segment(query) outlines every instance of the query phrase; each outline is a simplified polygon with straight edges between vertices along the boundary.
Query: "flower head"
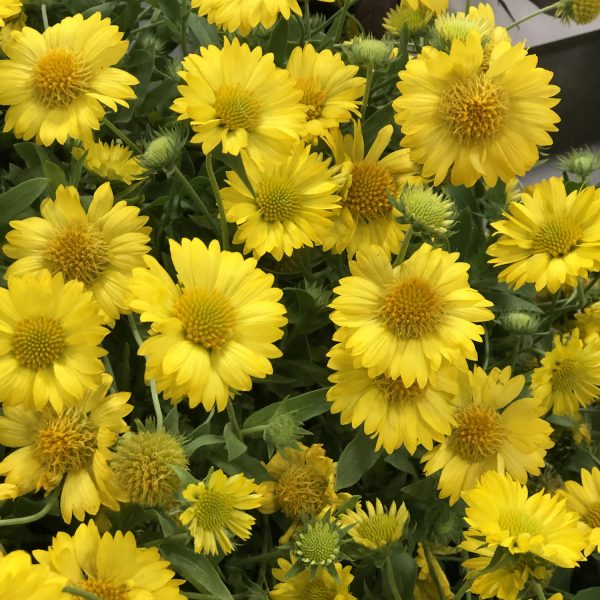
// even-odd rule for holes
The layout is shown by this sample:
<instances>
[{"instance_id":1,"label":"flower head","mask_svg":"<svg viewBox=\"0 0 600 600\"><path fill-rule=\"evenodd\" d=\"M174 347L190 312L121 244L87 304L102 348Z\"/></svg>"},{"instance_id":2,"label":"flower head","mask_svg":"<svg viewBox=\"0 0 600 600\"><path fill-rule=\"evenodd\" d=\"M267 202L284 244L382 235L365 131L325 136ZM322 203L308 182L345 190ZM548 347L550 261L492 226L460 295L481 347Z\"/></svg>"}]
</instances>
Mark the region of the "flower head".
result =
<instances>
[{"instance_id":1,"label":"flower head","mask_svg":"<svg viewBox=\"0 0 600 600\"><path fill-rule=\"evenodd\" d=\"M423 6L419 6L416 10L411 8L404 1L402 3L391 8L387 13L383 20L383 28L389 33L395 36L401 35L404 27L407 27L409 34L413 35L420 32L429 24L433 17L433 13Z\"/></svg>"},{"instance_id":2,"label":"flower head","mask_svg":"<svg viewBox=\"0 0 600 600\"><path fill-rule=\"evenodd\" d=\"M446 11L448 7L448 0L401 0L409 7L413 10L418 10L423 7L437 14Z\"/></svg>"},{"instance_id":3,"label":"flower head","mask_svg":"<svg viewBox=\"0 0 600 600\"><path fill-rule=\"evenodd\" d=\"M20 13L22 6L22 2L19 0L0 0L0 27L4 27L6 24L6 20L16 16Z\"/></svg>"},{"instance_id":4,"label":"flower head","mask_svg":"<svg viewBox=\"0 0 600 600\"><path fill-rule=\"evenodd\" d=\"M451 600L455 597L451 590L449 582L445 573L440 563L429 549L425 549L424 544L418 543L417 550L416 562L419 568L417 580L415 584L414 595L415 600L440 600L440 595L438 592L438 583L441 588L444 600Z\"/></svg>"},{"instance_id":5,"label":"flower head","mask_svg":"<svg viewBox=\"0 0 600 600\"><path fill-rule=\"evenodd\" d=\"M600 152L591 149L586 147L571 150L566 154L558 157L561 170L576 175L580 180L585 181L589 178L591 174L600 168Z\"/></svg>"},{"instance_id":6,"label":"flower head","mask_svg":"<svg viewBox=\"0 0 600 600\"><path fill-rule=\"evenodd\" d=\"M588 24L595 20L600 14L600 0L562 0L557 9L557 16L561 17L566 22L572 21L578 24Z\"/></svg>"},{"instance_id":7,"label":"flower head","mask_svg":"<svg viewBox=\"0 0 600 600\"><path fill-rule=\"evenodd\" d=\"M441 193L436 193L432 188L419 185L405 187L399 199L399 207L405 219L412 225L415 230L431 237L444 236L453 225L455 212L453 203L448 197Z\"/></svg>"},{"instance_id":8,"label":"flower head","mask_svg":"<svg viewBox=\"0 0 600 600\"><path fill-rule=\"evenodd\" d=\"M17 138L28 140L35 137L36 143L50 146L55 140L64 145L68 137L87 141L94 130L98 130L105 111L103 104L116 111L119 105L128 107L127 101L136 97L131 87L139 81L127 72L112 66L126 54L128 42L122 40L123 35L107 18L103 19L98 11L87 19L81 14L67 17L40 33L29 27L13 32L13 40L2 47L8 59L0 61L0 104L10 105L5 116L4 131L13 131Z\"/></svg>"},{"instance_id":9,"label":"flower head","mask_svg":"<svg viewBox=\"0 0 600 600\"><path fill-rule=\"evenodd\" d=\"M137 159L132 157L132 151L121 144L113 140L108 144L100 141L96 142L91 139L83 143L83 147L73 148L72 153L77 160L85 154L84 165L87 170L106 180L113 181L120 181L128 185L134 181L140 179L145 171Z\"/></svg>"},{"instance_id":10,"label":"flower head","mask_svg":"<svg viewBox=\"0 0 600 600\"><path fill-rule=\"evenodd\" d=\"M364 68L369 67L379 70L385 69L389 63L391 54L394 48L392 40L385 37L381 39L375 38L370 35L364 36L361 35L354 38L346 49L349 61L354 64Z\"/></svg>"},{"instance_id":11,"label":"flower head","mask_svg":"<svg viewBox=\"0 0 600 600\"><path fill-rule=\"evenodd\" d=\"M295 532L294 536L292 553L298 561L313 567L318 566L325 567L331 564L339 558L343 533L341 529L327 515L321 520L309 521L300 529Z\"/></svg>"}]
</instances>

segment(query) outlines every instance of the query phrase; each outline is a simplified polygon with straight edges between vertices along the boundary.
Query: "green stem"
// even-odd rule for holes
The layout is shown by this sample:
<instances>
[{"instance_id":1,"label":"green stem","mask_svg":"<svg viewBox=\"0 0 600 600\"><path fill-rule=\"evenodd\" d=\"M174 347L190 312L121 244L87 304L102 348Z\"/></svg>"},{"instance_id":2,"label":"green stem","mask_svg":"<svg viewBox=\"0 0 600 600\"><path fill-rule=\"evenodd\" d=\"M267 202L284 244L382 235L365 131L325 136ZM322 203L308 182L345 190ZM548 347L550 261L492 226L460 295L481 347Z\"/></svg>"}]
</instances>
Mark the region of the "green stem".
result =
<instances>
[{"instance_id":1,"label":"green stem","mask_svg":"<svg viewBox=\"0 0 600 600\"><path fill-rule=\"evenodd\" d=\"M115 384L115 377L113 369L110 360L107 355L101 358L106 372L112 377L112 381L110 387L110 392L115 393L118 391Z\"/></svg>"},{"instance_id":2,"label":"green stem","mask_svg":"<svg viewBox=\"0 0 600 600\"><path fill-rule=\"evenodd\" d=\"M368 64L366 68L366 81L364 94L361 109L361 119L364 120L367 108L372 85L374 73L374 67L372 64Z\"/></svg>"},{"instance_id":3,"label":"green stem","mask_svg":"<svg viewBox=\"0 0 600 600\"><path fill-rule=\"evenodd\" d=\"M580 310L583 310L587 303L584 283L582 278L578 278L577 290L578 300Z\"/></svg>"},{"instance_id":4,"label":"green stem","mask_svg":"<svg viewBox=\"0 0 600 600\"><path fill-rule=\"evenodd\" d=\"M397 266L401 264L405 257L410 243L413 235L413 229L411 224L405 234L399 253L394 262L392 266Z\"/></svg>"},{"instance_id":5,"label":"green stem","mask_svg":"<svg viewBox=\"0 0 600 600\"><path fill-rule=\"evenodd\" d=\"M128 314L127 316L130 327L134 338L138 346L139 346L144 342L139 332L135 319L132 314Z\"/></svg>"},{"instance_id":6,"label":"green stem","mask_svg":"<svg viewBox=\"0 0 600 600\"><path fill-rule=\"evenodd\" d=\"M310 41L312 34L311 30L310 11L310 0L304 0L304 11L305 31L306 39Z\"/></svg>"},{"instance_id":7,"label":"green stem","mask_svg":"<svg viewBox=\"0 0 600 600\"><path fill-rule=\"evenodd\" d=\"M71 594L83 598L87 600L102 600L98 596L86 590L81 589L74 586L66 586L61 590L65 593Z\"/></svg>"},{"instance_id":8,"label":"green stem","mask_svg":"<svg viewBox=\"0 0 600 600\"><path fill-rule=\"evenodd\" d=\"M543 589L539 582L535 581L533 581L533 588L535 592L538 599L539 600L546 600L546 597Z\"/></svg>"},{"instance_id":9,"label":"green stem","mask_svg":"<svg viewBox=\"0 0 600 600\"><path fill-rule=\"evenodd\" d=\"M392 565L390 556L388 555L385 560L385 573L387 581L391 591L393 600L403 600L402 596L398 588L395 578Z\"/></svg>"},{"instance_id":10,"label":"green stem","mask_svg":"<svg viewBox=\"0 0 600 600\"><path fill-rule=\"evenodd\" d=\"M4 519L0 519L0 527L14 526L19 525L26 524L38 521L50 512L56 504L58 496L58 487L49 495L42 509L35 513L27 516Z\"/></svg>"},{"instance_id":11,"label":"green stem","mask_svg":"<svg viewBox=\"0 0 600 600\"><path fill-rule=\"evenodd\" d=\"M48 29L49 25L49 21L48 20L46 4L44 2L41 6L41 12L44 29L44 30Z\"/></svg>"},{"instance_id":12,"label":"green stem","mask_svg":"<svg viewBox=\"0 0 600 600\"><path fill-rule=\"evenodd\" d=\"M558 298L558 292L555 292L552 297L552 300L548 317L548 328L552 333L553 329L553 324L555 316L556 309Z\"/></svg>"},{"instance_id":13,"label":"green stem","mask_svg":"<svg viewBox=\"0 0 600 600\"><path fill-rule=\"evenodd\" d=\"M471 0L466 0L465 7L465 13L469 13L468 12L471 6Z\"/></svg>"},{"instance_id":14,"label":"green stem","mask_svg":"<svg viewBox=\"0 0 600 600\"><path fill-rule=\"evenodd\" d=\"M434 558L427 544L423 542L423 547L426 560L430 573L435 585L440 600L445 600L445 595L441 584L438 577L435 567Z\"/></svg>"},{"instance_id":15,"label":"green stem","mask_svg":"<svg viewBox=\"0 0 600 600\"><path fill-rule=\"evenodd\" d=\"M526 16L521 18L509 25L506 29L509 30L516 27L522 23L535 17L541 14L553 11L559 6L560 2L555 3L550 5L533 12Z\"/></svg>"},{"instance_id":16,"label":"green stem","mask_svg":"<svg viewBox=\"0 0 600 600\"><path fill-rule=\"evenodd\" d=\"M214 172L212 160L212 153L208 153L206 156L206 167L208 176L215 200L218 206L222 243L222 250L230 250L229 235L226 218L225 211L217 181Z\"/></svg>"},{"instance_id":17,"label":"green stem","mask_svg":"<svg viewBox=\"0 0 600 600\"><path fill-rule=\"evenodd\" d=\"M156 416L156 425L157 431L162 431L164 427L163 422L163 417L155 381L154 379L150 379L150 388L153 405Z\"/></svg>"},{"instance_id":18,"label":"green stem","mask_svg":"<svg viewBox=\"0 0 600 600\"><path fill-rule=\"evenodd\" d=\"M454 600L461 600L468 590L471 585L471 581L465 581L454 596Z\"/></svg>"},{"instance_id":19,"label":"green stem","mask_svg":"<svg viewBox=\"0 0 600 600\"><path fill-rule=\"evenodd\" d=\"M103 124L105 124L112 132L129 146L133 150L139 154L143 154L141 148L127 136L124 132L105 117L103 120Z\"/></svg>"},{"instance_id":20,"label":"green stem","mask_svg":"<svg viewBox=\"0 0 600 600\"><path fill-rule=\"evenodd\" d=\"M244 436L265 431L266 427L265 425L260 425L252 427L241 429L241 435Z\"/></svg>"},{"instance_id":21,"label":"green stem","mask_svg":"<svg viewBox=\"0 0 600 600\"><path fill-rule=\"evenodd\" d=\"M232 400L229 400L227 406L227 411L230 423L234 434L241 440L243 439L243 435L238 423L237 418L235 414L235 411Z\"/></svg>"},{"instance_id":22,"label":"green stem","mask_svg":"<svg viewBox=\"0 0 600 600\"><path fill-rule=\"evenodd\" d=\"M585 451L595 464L596 466L600 467L600 459L597 458L591 451L587 450Z\"/></svg>"},{"instance_id":23,"label":"green stem","mask_svg":"<svg viewBox=\"0 0 600 600\"><path fill-rule=\"evenodd\" d=\"M522 347L522 343L523 337L522 335L516 335L516 341L513 347L510 364L511 372L514 374L515 367L517 359Z\"/></svg>"},{"instance_id":24,"label":"green stem","mask_svg":"<svg viewBox=\"0 0 600 600\"><path fill-rule=\"evenodd\" d=\"M348 13L352 0L344 0L344 3L337 16L335 23L336 27L333 33L333 39L334 43L339 42L341 37L342 37L345 20Z\"/></svg>"}]
</instances>

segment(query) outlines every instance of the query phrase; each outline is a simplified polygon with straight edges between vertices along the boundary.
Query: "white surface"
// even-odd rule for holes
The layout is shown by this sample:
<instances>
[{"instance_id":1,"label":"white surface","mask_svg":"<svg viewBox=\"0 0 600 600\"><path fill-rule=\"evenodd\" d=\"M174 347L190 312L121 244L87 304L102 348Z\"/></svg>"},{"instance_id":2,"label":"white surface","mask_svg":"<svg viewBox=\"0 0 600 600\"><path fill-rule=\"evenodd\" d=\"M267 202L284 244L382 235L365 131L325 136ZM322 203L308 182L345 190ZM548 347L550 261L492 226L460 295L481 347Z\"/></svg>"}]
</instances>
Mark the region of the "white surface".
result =
<instances>
[{"instance_id":1,"label":"white surface","mask_svg":"<svg viewBox=\"0 0 600 600\"><path fill-rule=\"evenodd\" d=\"M513 41L525 41L529 48L558 40L572 37L593 31L600 30L600 18L585 26L574 24L564 25L561 20L547 14L542 14L526 22L510 31ZM517 20L533 12L539 8L528 0L504 0L515 20ZM494 10L498 25L506 26L514 22L497 0L488 0ZM466 5L465 0L449 0L451 11L463 11ZM476 6L479 2L474 0L470 3Z\"/></svg>"}]
</instances>

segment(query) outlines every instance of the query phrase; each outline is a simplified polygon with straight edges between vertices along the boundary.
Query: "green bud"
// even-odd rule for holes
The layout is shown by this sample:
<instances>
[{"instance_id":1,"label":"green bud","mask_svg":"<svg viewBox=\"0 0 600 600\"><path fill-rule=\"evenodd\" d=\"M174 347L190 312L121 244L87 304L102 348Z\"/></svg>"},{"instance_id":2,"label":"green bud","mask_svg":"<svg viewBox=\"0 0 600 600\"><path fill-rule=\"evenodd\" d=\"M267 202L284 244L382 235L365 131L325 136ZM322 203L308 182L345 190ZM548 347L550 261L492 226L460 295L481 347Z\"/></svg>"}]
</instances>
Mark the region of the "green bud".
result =
<instances>
[{"instance_id":1,"label":"green bud","mask_svg":"<svg viewBox=\"0 0 600 600\"><path fill-rule=\"evenodd\" d=\"M398 208L403 214L406 221L411 224L416 232L420 232L432 237L439 237L445 235L454 223L454 206L451 200L443 194L435 192L432 188L423 185L405 186L398 203Z\"/></svg>"},{"instance_id":2,"label":"green bud","mask_svg":"<svg viewBox=\"0 0 600 600\"><path fill-rule=\"evenodd\" d=\"M327 517L322 520L310 522L306 523L302 529L297 532L293 544L293 552L299 561L308 566L314 566L325 567L335 562L340 555L343 530Z\"/></svg>"},{"instance_id":3,"label":"green bud","mask_svg":"<svg viewBox=\"0 0 600 600\"><path fill-rule=\"evenodd\" d=\"M138 39L138 43L142 48L146 49L151 50L156 54L162 54L165 49L165 45L164 41L157 37L156 35L149 31L145 31L141 33Z\"/></svg>"},{"instance_id":4,"label":"green bud","mask_svg":"<svg viewBox=\"0 0 600 600\"><path fill-rule=\"evenodd\" d=\"M600 0L561 0L556 10L556 15L561 18L564 22L574 22L578 24L588 24L595 20L600 14Z\"/></svg>"},{"instance_id":5,"label":"green bud","mask_svg":"<svg viewBox=\"0 0 600 600\"><path fill-rule=\"evenodd\" d=\"M445 13L438 16L435 20L433 28L434 37L432 41L434 46L443 49L449 49L455 39L465 43L468 36L471 31L478 31L480 34L484 43L491 33L489 25L485 20L466 16L464 13L452 14Z\"/></svg>"},{"instance_id":6,"label":"green bud","mask_svg":"<svg viewBox=\"0 0 600 600\"><path fill-rule=\"evenodd\" d=\"M294 417L293 413L282 413L273 415L267 423L263 434L263 438L270 448L284 449L288 447L296 447L298 441L305 435L309 433L301 427L301 422Z\"/></svg>"},{"instance_id":7,"label":"green bud","mask_svg":"<svg viewBox=\"0 0 600 600\"><path fill-rule=\"evenodd\" d=\"M541 319L538 314L526 311L512 311L503 313L498 316L499 323L509 332L515 334L531 334L537 332L541 323Z\"/></svg>"},{"instance_id":8,"label":"green bud","mask_svg":"<svg viewBox=\"0 0 600 600\"><path fill-rule=\"evenodd\" d=\"M566 154L559 157L560 170L576 175L583 181L587 180L593 172L600 168L600 153L594 151L586 147L574 149Z\"/></svg>"},{"instance_id":9,"label":"green bud","mask_svg":"<svg viewBox=\"0 0 600 600\"><path fill-rule=\"evenodd\" d=\"M372 67L376 69L385 69L389 62L393 48L391 40L385 38L381 39L377 39L370 37L365 37L359 36L354 38L347 52L349 61L353 64L363 67Z\"/></svg>"},{"instance_id":10,"label":"green bud","mask_svg":"<svg viewBox=\"0 0 600 600\"><path fill-rule=\"evenodd\" d=\"M177 160L185 143L185 139L176 125L161 129L158 133L146 146L145 152L139 159L140 164L148 169L170 168Z\"/></svg>"},{"instance_id":11,"label":"green bud","mask_svg":"<svg viewBox=\"0 0 600 600\"><path fill-rule=\"evenodd\" d=\"M409 35L413 35L425 29L433 17L433 13L420 5L416 11L407 6L399 5L389 10L383 21L383 28L392 35L399 36L405 27L407 28Z\"/></svg>"}]
</instances>

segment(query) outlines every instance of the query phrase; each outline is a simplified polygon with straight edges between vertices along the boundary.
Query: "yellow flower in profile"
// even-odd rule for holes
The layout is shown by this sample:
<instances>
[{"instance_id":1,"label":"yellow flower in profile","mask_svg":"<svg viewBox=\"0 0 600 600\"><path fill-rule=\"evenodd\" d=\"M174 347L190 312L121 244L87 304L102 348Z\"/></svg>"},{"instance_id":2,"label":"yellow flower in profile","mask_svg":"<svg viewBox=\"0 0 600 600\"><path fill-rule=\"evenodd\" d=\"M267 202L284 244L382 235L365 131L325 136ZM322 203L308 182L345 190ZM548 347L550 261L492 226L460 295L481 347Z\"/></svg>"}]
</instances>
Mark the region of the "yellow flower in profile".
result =
<instances>
[{"instance_id":1,"label":"yellow flower in profile","mask_svg":"<svg viewBox=\"0 0 600 600\"><path fill-rule=\"evenodd\" d=\"M281 157L277 160L256 162L244 152L242 158L246 178L244 179L234 171L228 171L226 183L230 186L221 190L227 221L236 223L238 227L233 239L234 244L244 244L244 254L251 252L258 258L269 252L278 262L285 255L290 257L294 250L306 246L311 247L319 244L332 225L332 219L339 209L338 183L333 179L335 171L320 154L310 153L311 147L298 144L292 153Z\"/></svg>"},{"instance_id":2,"label":"yellow flower in profile","mask_svg":"<svg viewBox=\"0 0 600 600\"><path fill-rule=\"evenodd\" d=\"M252 387L252 377L263 378L272 373L271 359L281 356L281 351L273 344L283 336L282 328L286 323L284 306L279 301L283 293L273 286L274 277L257 268L255 259L244 259L241 253L222 251L215 239L207 246L198 238L170 242L171 257L179 280L176 284L154 257L146 256L147 269L135 268L130 283L132 309L140 314L143 322L151 322L150 335L139 348L139 354L146 357L146 380L155 380L159 391L175 405L187 396L192 409L200 404L207 410L224 410L236 390L247 391Z\"/></svg>"},{"instance_id":3,"label":"yellow flower in profile","mask_svg":"<svg viewBox=\"0 0 600 600\"><path fill-rule=\"evenodd\" d=\"M202 144L202 151L207 154L220 145L223 153L237 155L244 148L257 160L277 159L289 151L290 144L299 139L306 125L306 107L299 102L303 92L295 86L287 70L275 67L273 53L263 54L260 46L251 50L247 44L241 44L236 37L232 42L225 38L222 50L213 45L200 48L200 55L190 54L183 59L180 75L187 84L178 87L181 96L174 101L170 108L181 115L177 119L190 119L195 134L190 141ZM238 10L238 5L229 3L233 11Z\"/></svg>"},{"instance_id":4,"label":"yellow flower in profile","mask_svg":"<svg viewBox=\"0 0 600 600\"><path fill-rule=\"evenodd\" d=\"M600 301L597 301L580 312L575 315L576 325L580 333L581 338L586 344L591 342L600 340Z\"/></svg>"},{"instance_id":5,"label":"yellow flower in profile","mask_svg":"<svg viewBox=\"0 0 600 600\"><path fill-rule=\"evenodd\" d=\"M404 385L410 388L416 381L420 387L425 387L430 378L446 364L464 365L466 359L477 359L474 341L481 341L484 328L476 323L493 319L493 314L487 307L493 305L469 285L467 273L470 265L458 261L458 253L450 253L424 243L413 255L394 268L387 253L381 248L373 246L367 251L357 253L357 260L350 262L351 277L342 278L334 291L337 295L330 306L334 309L330 319L341 328L334 334L334 339L342 341L355 359L355 365L367 368L372 378L382 374L392 379L401 378Z\"/></svg>"},{"instance_id":6,"label":"yellow flower in profile","mask_svg":"<svg viewBox=\"0 0 600 600\"><path fill-rule=\"evenodd\" d=\"M410 514L403 503L398 507L394 500L389 508L385 508L377 497L375 505L367 500L366 505L366 512L360 505L353 510L349 510L340 516L339 521L345 526L350 526L348 533L355 543L372 550L377 550L398 541L402 538Z\"/></svg>"},{"instance_id":7,"label":"yellow flower in profile","mask_svg":"<svg viewBox=\"0 0 600 600\"><path fill-rule=\"evenodd\" d=\"M87 152L84 161L85 168L89 171L108 181L121 181L128 185L134 181L140 179L145 170L132 155L132 151L118 142L111 140L110 144L88 140L83 147L73 148L72 153L75 158L79 159Z\"/></svg>"},{"instance_id":8,"label":"yellow flower in profile","mask_svg":"<svg viewBox=\"0 0 600 600\"><path fill-rule=\"evenodd\" d=\"M454 596L444 570L432 552L428 553L433 569L433 574L429 562L425 553L425 549L422 543L418 543L417 548L417 555L415 559L419 568L418 575L414 590L414 596L415 600L442 600L438 591L436 581L440 584L443 600L452 600Z\"/></svg>"},{"instance_id":9,"label":"yellow flower in profile","mask_svg":"<svg viewBox=\"0 0 600 600\"><path fill-rule=\"evenodd\" d=\"M77 189L72 186L59 186L56 191L56 199L46 198L40 205L41 217L31 217L9 223L13 229L6 236L7 243L3 247L4 254L17 260L8 267L6 274L8 278L47 269L53 274L61 273L66 281L80 281L92 293L99 304L109 325L113 325L122 313L128 312L126 305L127 284L133 268L144 265L143 257L149 250L150 228L145 225L148 218L139 214L139 208L128 205L124 199L114 204L114 195L108 182L98 187L87 210L83 206Z\"/></svg>"},{"instance_id":10,"label":"yellow flower in profile","mask_svg":"<svg viewBox=\"0 0 600 600\"><path fill-rule=\"evenodd\" d=\"M4 555L0 551L0 597L4 600L25 600L29 599L42 600L69 600L70 595L61 591L67 583L67 578L52 572L46 565L32 564L30 555L22 550L17 550Z\"/></svg>"},{"instance_id":11,"label":"yellow flower in profile","mask_svg":"<svg viewBox=\"0 0 600 600\"><path fill-rule=\"evenodd\" d=\"M487 545L488 549L492 551L501 546L514 555L530 553L558 566L566 568L575 568L579 561L585 560L582 551L586 543L586 538L579 525L577 513L568 511L565 500L541 491L529 497L527 487L514 480L509 474L501 474L495 471L489 471L483 475L475 488L461 494L467 505L465 520L470 528L465 535Z\"/></svg>"},{"instance_id":12,"label":"yellow flower in profile","mask_svg":"<svg viewBox=\"0 0 600 600\"><path fill-rule=\"evenodd\" d=\"M308 568L289 578L289 574L294 563L282 558L278 558L278 567L272 570L273 576L278 582L269 593L269 597L273 600L325 599L338 600L356 600L356 596L350 592L350 585L354 578L349 565L344 567L339 563L334 563L335 577L325 567L319 567L314 570L314 575Z\"/></svg>"},{"instance_id":13,"label":"yellow flower in profile","mask_svg":"<svg viewBox=\"0 0 600 600\"><path fill-rule=\"evenodd\" d=\"M220 469L213 472L202 482L188 485L182 494L187 506L179 517L182 524L187 527L194 540L194 551L201 554L217 555L220 549L227 555L235 549L230 537L234 535L243 540L249 540L255 519L245 511L260 507L262 495L256 492L258 488L252 479L247 479L242 473L227 477Z\"/></svg>"},{"instance_id":14,"label":"yellow flower in profile","mask_svg":"<svg viewBox=\"0 0 600 600\"><path fill-rule=\"evenodd\" d=\"M419 8L424 7L437 14L438 13L446 11L448 8L448 0L402 0L409 7L414 10L418 10Z\"/></svg>"},{"instance_id":15,"label":"yellow flower in profile","mask_svg":"<svg viewBox=\"0 0 600 600\"><path fill-rule=\"evenodd\" d=\"M7 483L16 485L20 496L43 489L47 493L55 489L64 481L60 499L61 514L66 523L70 523L73 516L81 522L85 517L86 513L96 515L101 505L119 511L119 501L125 501L126 497L117 485L109 466L112 454L109 449L115 442L119 433L125 432L129 429L123 418L131 412L132 406L128 404L129 392L122 392L105 396L112 381L111 376L104 374L101 385L83 395L76 405L57 410L49 406L36 411L24 405L4 406L4 415L0 417L0 443L16 450L6 456L0 464L0 474L5 475Z\"/></svg>"},{"instance_id":16,"label":"yellow flower in profile","mask_svg":"<svg viewBox=\"0 0 600 600\"><path fill-rule=\"evenodd\" d=\"M517 289L528 283L534 284L537 291L547 288L553 294L564 284L577 286L577 277L587 277L589 271L596 270L600 267L600 231L597 226L600 216L600 191L592 187L574 191L567 195L564 182L561 178L553 177L534 186L532 193L522 193L520 202L511 202L502 220L491 223L496 230L497 240L486 250L492 258L490 263L504 268L497 277Z\"/></svg>"},{"instance_id":17,"label":"yellow flower in profile","mask_svg":"<svg viewBox=\"0 0 600 600\"><path fill-rule=\"evenodd\" d=\"M288 60L287 67L293 82L303 93L301 101L307 108L307 122L304 137L311 139L316 136L324 136L327 132L350 120L353 114L359 114L359 101L365 91L365 78L357 77L358 67L354 65L346 65L339 53L333 53L328 49L317 52L311 43L304 46L294 48Z\"/></svg>"},{"instance_id":18,"label":"yellow flower in profile","mask_svg":"<svg viewBox=\"0 0 600 600\"><path fill-rule=\"evenodd\" d=\"M101 535L94 521L90 520L87 524L81 524L72 536L65 532L58 532L47 550L36 550L32 553L38 561L58 574L67 577L70 585L94 594L103 599L185 600L186 596L179 592L179 587L184 581L173 579L175 574L168 561L161 559L158 549L154 547L138 547L133 533L117 531L114 535L108 532Z\"/></svg>"},{"instance_id":19,"label":"yellow flower in profile","mask_svg":"<svg viewBox=\"0 0 600 600\"><path fill-rule=\"evenodd\" d=\"M362 424L366 434L376 439L376 451L383 447L390 454L403 445L412 455L420 444L430 451L434 442L440 442L451 433L452 426L456 424L454 417L453 397L458 391L453 369L443 369L434 375L422 389L416 383L406 388L401 379L394 380L382 375L370 377L367 368L356 366L350 352L341 344L336 344L328 355L330 359L328 365L334 372L329 379L335 384L327 391L327 400L332 403L330 409L333 414L339 414L342 425L350 424L356 429Z\"/></svg>"},{"instance_id":20,"label":"yellow flower in profile","mask_svg":"<svg viewBox=\"0 0 600 600\"><path fill-rule=\"evenodd\" d=\"M21 31L25 25L27 20L27 16L24 12L20 12L17 17L12 17L7 21L6 21L4 26L0 26L0 50L4 51L4 45L12 41L12 31Z\"/></svg>"},{"instance_id":21,"label":"yellow flower in profile","mask_svg":"<svg viewBox=\"0 0 600 600\"><path fill-rule=\"evenodd\" d=\"M63 145L69 137L82 140L90 139L93 130L98 130L105 111L103 104L116 111L119 105L128 107L127 100L136 97L131 87L139 81L127 72L113 67L126 53L128 45L116 26L96 12L86 20L81 14L64 18L60 23L47 28L42 34L29 27L13 32L13 40L2 47L9 60L0 60L0 104L10 105L5 116L4 131L13 131L17 138L28 140L35 137L36 143L48 146L57 141Z\"/></svg>"},{"instance_id":22,"label":"yellow flower in profile","mask_svg":"<svg viewBox=\"0 0 600 600\"><path fill-rule=\"evenodd\" d=\"M508 41L497 43L487 61L479 32L471 31L464 43L455 39L449 54L427 46L416 59L408 61L405 70L401 72L398 86L401 96L394 101L395 117L403 132L402 145L410 149L412 160L423 165L423 177L434 177L435 186L441 184L450 170L452 184L472 187L481 176L488 185L495 185L499 178L508 183L516 174L522 176L538 159L538 147L553 143L547 131L555 131L559 117L551 108L557 104L558 87L548 84L553 73L536 67L537 57L528 54L522 43L512 47Z\"/></svg>"},{"instance_id":23,"label":"yellow flower in profile","mask_svg":"<svg viewBox=\"0 0 600 600\"><path fill-rule=\"evenodd\" d=\"M25 403L28 408L42 409L48 402L57 410L62 409L63 404L77 401L85 389L93 389L98 385L104 369L100 358L107 353L100 345L108 331L103 327L98 305L94 300L91 293L84 290L82 283L75 281L65 282L60 272L53 276L46 269L35 273L27 273L21 277L13 276L8 279L8 289L0 288L0 322L4 323L0 330L0 397L5 406Z\"/></svg>"},{"instance_id":24,"label":"yellow flower in profile","mask_svg":"<svg viewBox=\"0 0 600 600\"><path fill-rule=\"evenodd\" d=\"M19 14L21 10L22 6L22 2L19 0L0 0L0 27L4 27L6 24L6 20Z\"/></svg>"},{"instance_id":25,"label":"yellow flower in profile","mask_svg":"<svg viewBox=\"0 0 600 600\"><path fill-rule=\"evenodd\" d=\"M489 373L476 366L473 372L458 374L460 390L454 417L456 422L449 437L423 456L424 471L427 476L441 470L438 487L441 499L448 497L451 505L459 500L462 491L473 488L482 474L491 470L508 473L521 483L526 483L528 474L539 475L547 450L555 444L550 438L553 428L541 418L545 411L538 400L531 398L518 398L525 384L525 378L521 375L512 378L510 366L502 370L495 368Z\"/></svg>"},{"instance_id":26,"label":"yellow flower in profile","mask_svg":"<svg viewBox=\"0 0 600 600\"><path fill-rule=\"evenodd\" d=\"M381 158L390 141L393 131L393 125L387 125L379 131L369 151L365 154L364 141L360 122L354 122L354 134L343 135L339 129L331 130L326 140L332 151L336 164L342 165L342 172L348 176L347 181L342 190L342 209L323 244L325 250L333 249L336 254L346 250L349 256L354 256L357 250L367 249L372 244L382 245L389 253L398 254L407 227L396 220L401 214L389 201L389 197L398 196L405 182L418 182L419 178L414 176L415 168L406 150L397 150Z\"/></svg>"},{"instance_id":27,"label":"yellow flower in profile","mask_svg":"<svg viewBox=\"0 0 600 600\"><path fill-rule=\"evenodd\" d=\"M580 520L584 523L586 532L588 536L588 544L586 548L585 554L588 555L593 552L600 551L600 471L597 467L593 467L591 471L585 469L581 469L581 484L574 481L566 481L563 490L559 490L558 494L566 499L567 509L577 512L580 516Z\"/></svg>"},{"instance_id":28,"label":"yellow flower in profile","mask_svg":"<svg viewBox=\"0 0 600 600\"><path fill-rule=\"evenodd\" d=\"M393 7L387 12L382 24L384 29L391 34L395 36L400 36L405 26L407 27L409 34L413 35L419 33L429 24L433 17L433 13L422 5L414 9L409 6L405 0Z\"/></svg>"}]
</instances>

